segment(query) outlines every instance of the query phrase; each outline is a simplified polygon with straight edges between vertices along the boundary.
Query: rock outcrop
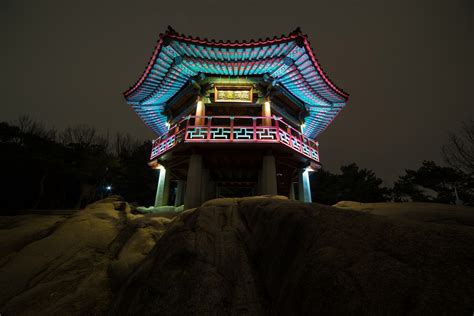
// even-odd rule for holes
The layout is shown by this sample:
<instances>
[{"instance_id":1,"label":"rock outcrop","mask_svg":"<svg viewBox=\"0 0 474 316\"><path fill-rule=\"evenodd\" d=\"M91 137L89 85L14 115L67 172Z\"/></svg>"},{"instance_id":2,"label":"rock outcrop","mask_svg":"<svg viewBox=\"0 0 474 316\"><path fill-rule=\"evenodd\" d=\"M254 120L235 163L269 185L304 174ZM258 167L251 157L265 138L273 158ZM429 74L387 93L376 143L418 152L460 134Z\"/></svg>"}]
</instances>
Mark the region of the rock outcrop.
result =
<instances>
[{"instance_id":1,"label":"rock outcrop","mask_svg":"<svg viewBox=\"0 0 474 316\"><path fill-rule=\"evenodd\" d=\"M0 312L7 314L95 314L222 315L379 314L472 314L474 303L474 229L470 224L471 208L443 211L440 205L417 205L416 216L412 218L399 209L415 207L407 204L368 205L345 202L334 207L290 201L282 197L239 199L220 199L207 202L199 208L185 211L173 218L152 214L133 214L128 204L117 198L102 200L70 216L40 216L0 217L1 256L0 265ZM423 208L426 212L428 220L423 220ZM440 221L432 220L437 216L444 218Z\"/></svg>"},{"instance_id":2,"label":"rock outcrop","mask_svg":"<svg viewBox=\"0 0 474 316\"><path fill-rule=\"evenodd\" d=\"M432 203L410 202L396 203L389 203L385 202L375 203L362 203L350 201L341 201L334 205L335 207L360 211L370 214L383 216L391 218L419 222L444 224L466 226L474 227L474 208L466 206L452 205Z\"/></svg>"},{"instance_id":3,"label":"rock outcrop","mask_svg":"<svg viewBox=\"0 0 474 316\"><path fill-rule=\"evenodd\" d=\"M470 314L474 305L474 230L466 226L432 224L404 221L326 206L271 199L213 201L196 210L184 214L175 220L147 258L122 288L114 302L112 311L117 313L178 315L189 314L237 315L248 314L294 315L309 314Z\"/></svg>"},{"instance_id":4,"label":"rock outcrop","mask_svg":"<svg viewBox=\"0 0 474 316\"><path fill-rule=\"evenodd\" d=\"M128 204L116 198L109 198L93 204L71 216L23 215L19 224L17 217L2 217L1 243L2 257L0 264L0 311L6 315L27 314L61 315L68 314L105 314L113 297L113 289L119 287L121 283L146 256L163 233L170 219L150 216L138 216L131 213Z\"/></svg>"}]
</instances>

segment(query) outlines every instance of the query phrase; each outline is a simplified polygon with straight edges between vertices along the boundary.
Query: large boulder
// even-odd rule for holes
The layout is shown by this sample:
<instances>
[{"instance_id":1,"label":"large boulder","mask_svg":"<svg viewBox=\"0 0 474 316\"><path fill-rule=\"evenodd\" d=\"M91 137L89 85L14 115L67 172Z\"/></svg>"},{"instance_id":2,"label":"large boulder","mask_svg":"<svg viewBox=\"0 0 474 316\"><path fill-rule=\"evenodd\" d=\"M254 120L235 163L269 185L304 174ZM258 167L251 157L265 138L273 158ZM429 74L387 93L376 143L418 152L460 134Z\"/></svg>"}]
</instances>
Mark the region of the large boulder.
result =
<instances>
[{"instance_id":1,"label":"large boulder","mask_svg":"<svg viewBox=\"0 0 474 316\"><path fill-rule=\"evenodd\" d=\"M112 306L112 313L173 315L202 314L222 315L235 314L264 314L289 315L312 314L470 314L474 305L474 230L463 226L404 221L333 207L266 198L231 201L215 201L195 210L184 213L173 221L154 249L121 289Z\"/></svg>"},{"instance_id":2,"label":"large boulder","mask_svg":"<svg viewBox=\"0 0 474 316\"><path fill-rule=\"evenodd\" d=\"M347 314L470 314L474 305L474 230L471 224L471 209L431 204L388 203L366 204L342 202L335 207L290 201L282 196L210 200L199 208L182 211L175 217L160 213L139 214L132 212L130 205L117 197L107 198L69 216L47 215L30 215L0 218L0 255L0 311L6 315L27 314L162 314L167 315L196 314L250 314L254 315Z\"/></svg>"},{"instance_id":3,"label":"large boulder","mask_svg":"<svg viewBox=\"0 0 474 316\"><path fill-rule=\"evenodd\" d=\"M112 299L114 286L118 288L147 255L164 231L170 219L131 214L129 205L117 197L111 197L92 204L68 217L62 217L46 215L36 215L18 218L4 218L0 238L11 245L0 247L1 251L7 254L0 262L0 311L6 315L23 314L73 314L77 315L106 313L109 304Z\"/></svg>"}]
</instances>

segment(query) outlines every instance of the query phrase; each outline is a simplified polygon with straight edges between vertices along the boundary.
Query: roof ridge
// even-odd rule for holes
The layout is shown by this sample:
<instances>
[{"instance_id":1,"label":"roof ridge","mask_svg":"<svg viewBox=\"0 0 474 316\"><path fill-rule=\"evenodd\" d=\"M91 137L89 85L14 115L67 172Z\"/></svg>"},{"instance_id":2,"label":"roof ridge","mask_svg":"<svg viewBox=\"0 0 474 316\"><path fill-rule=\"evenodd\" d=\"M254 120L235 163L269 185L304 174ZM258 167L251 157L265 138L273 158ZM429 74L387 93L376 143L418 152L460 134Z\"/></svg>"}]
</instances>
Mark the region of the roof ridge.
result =
<instances>
[{"instance_id":1,"label":"roof ridge","mask_svg":"<svg viewBox=\"0 0 474 316\"><path fill-rule=\"evenodd\" d=\"M303 34L300 27L297 28L287 35L275 36L272 39L268 37L264 39L259 38L258 40L253 39L240 41L239 40L233 41L227 40L227 41L195 37L187 35L180 34L169 25L164 34L160 34L159 39L155 47L153 54L150 59L145 70L142 75L136 83L123 93L126 98L133 94L137 89L145 80L153 65L161 49L162 45L167 45L172 39L197 44L219 47L240 47L242 48L260 46L294 40L301 40L302 44L309 55L317 71L325 82L332 88L332 90L347 100L349 96L347 92L337 86L327 75L323 70L316 58L308 39L308 36Z\"/></svg>"},{"instance_id":2,"label":"roof ridge","mask_svg":"<svg viewBox=\"0 0 474 316\"><path fill-rule=\"evenodd\" d=\"M202 44L222 46L241 46L262 45L267 44L272 42L288 40L293 39L297 37L303 36L302 32L300 27L298 27L287 35L283 34L279 36L275 35L273 38L267 37L264 39L260 38L256 39L230 40L215 39L204 37L202 40L199 36L187 35L182 33L178 33L175 29L168 25L167 31L163 35L163 37L175 38L176 39L188 41L201 43Z\"/></svg>"}]
</instances>

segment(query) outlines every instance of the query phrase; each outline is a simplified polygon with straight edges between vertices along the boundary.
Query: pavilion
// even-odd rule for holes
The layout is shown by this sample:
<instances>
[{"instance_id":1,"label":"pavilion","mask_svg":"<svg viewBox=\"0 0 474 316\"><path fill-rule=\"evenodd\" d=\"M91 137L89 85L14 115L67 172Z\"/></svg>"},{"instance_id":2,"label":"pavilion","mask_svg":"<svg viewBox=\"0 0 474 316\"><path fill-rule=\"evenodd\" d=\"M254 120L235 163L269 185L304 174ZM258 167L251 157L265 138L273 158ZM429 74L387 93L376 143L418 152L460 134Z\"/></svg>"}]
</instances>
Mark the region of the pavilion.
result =
<instances>
[{"instance_id":1,"label":"pavilion","mask_svg":"<svg viewBox=\"0 0 474 316\"><path fill-rule=\"evenodd\" d=\"M177 206L183 204L186 209L198 206L205 201L216 197L281 194L307 202L312 202L308 173L320 167L319 144L315 140L328 126L348 102L348 94L334 84L324 72L315 57L307 37L298 29L286 36L240 42L220 41L196 38L179 34L170 27L166 33L161 35L145 70L136 83L124 93L125 99L143 121L158 136L153 142L150 165L160 170L155 206L173 204Z\"/></svg>"}]
</instances>

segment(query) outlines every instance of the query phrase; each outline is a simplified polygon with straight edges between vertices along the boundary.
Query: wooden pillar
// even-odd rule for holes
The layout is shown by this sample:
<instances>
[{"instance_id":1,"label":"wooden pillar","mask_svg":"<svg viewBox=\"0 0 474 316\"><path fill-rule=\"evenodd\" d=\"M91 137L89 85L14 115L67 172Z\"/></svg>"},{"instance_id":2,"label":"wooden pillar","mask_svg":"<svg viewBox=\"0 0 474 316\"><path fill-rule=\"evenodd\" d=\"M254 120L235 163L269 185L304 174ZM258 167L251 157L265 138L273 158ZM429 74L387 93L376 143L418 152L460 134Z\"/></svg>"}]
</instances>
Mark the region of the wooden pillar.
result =
<instances>
[{"instance_id":1,"label":"wooden pillar","mask_svg":"<svg viewBox=\"0 0 474 316\"><path fill-rule=\"evenodd\" d=\"M270 100L267 98L264 103L262 107L262 116L266 118L263 119L263 125L266 126L270 126L272 125L271 116L272 116L271 109Z\"/></svg>"},{"instance_id":2,"label":"wooden pillar","mask_svg":"<svg viewBox=\"0 0 474 316\"><path fill-rule=\"evenodd\" d=\"M201 99L200 96L197 100L196 111L196 117L200 116L203 117L205 116L205 104ZM204 125L205 123L205 119L203 118L196 118L195 125Z\"/></svg>"}]
</instances>

